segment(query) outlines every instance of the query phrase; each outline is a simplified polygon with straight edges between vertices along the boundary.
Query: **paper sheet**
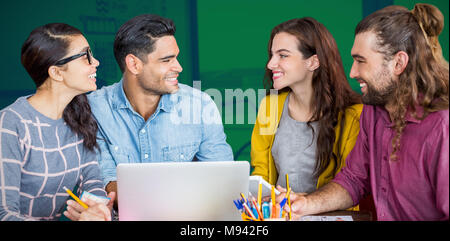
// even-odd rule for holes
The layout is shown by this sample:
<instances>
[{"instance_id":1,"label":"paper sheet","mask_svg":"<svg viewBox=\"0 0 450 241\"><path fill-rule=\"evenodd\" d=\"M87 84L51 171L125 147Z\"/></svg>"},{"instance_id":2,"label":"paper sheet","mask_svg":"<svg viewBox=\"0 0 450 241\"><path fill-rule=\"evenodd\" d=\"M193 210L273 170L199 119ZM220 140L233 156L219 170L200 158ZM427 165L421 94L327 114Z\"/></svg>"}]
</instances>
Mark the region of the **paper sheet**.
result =
<instances>
[{"instance_id":1,"label":"paper sheet","mask_svg":"<svg viewBox=\"0 0 450 241\"><path fill-rule=\"evenodd\" d=\"M300 218L299 221L353 221L353 220L352 216L304 216Z\"/></svg>"}]
</instances>

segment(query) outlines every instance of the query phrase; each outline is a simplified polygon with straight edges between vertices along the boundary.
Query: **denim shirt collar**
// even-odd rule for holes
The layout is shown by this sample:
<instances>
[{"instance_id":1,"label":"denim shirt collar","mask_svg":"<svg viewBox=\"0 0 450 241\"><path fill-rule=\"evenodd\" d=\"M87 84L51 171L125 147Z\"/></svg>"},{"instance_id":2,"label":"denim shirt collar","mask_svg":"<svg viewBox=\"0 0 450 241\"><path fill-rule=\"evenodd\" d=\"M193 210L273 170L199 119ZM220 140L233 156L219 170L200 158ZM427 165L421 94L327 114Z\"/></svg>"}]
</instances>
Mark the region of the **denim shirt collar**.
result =
<instances>
[{"instance_id":1,"label":"denim shirt collar","mask_svg":"<svg viewBox=\"0 0 450 241\"><path fill-rule=\"evenodd\" d=\"M133 111L135 111L134 110L126 96L123 87L123 77L118 84L115 87L114 93L112 97L113 108L118 109L125 109L127 108ZM162 95L158 104L158 106L155 112L156 113L160 111L158 110L162 110L166 112L171 112L175 110L175 106L180 100L180 96L179 96L177 91L177 93L171 94L166 94Z\"/></svg>"}]
</instances>

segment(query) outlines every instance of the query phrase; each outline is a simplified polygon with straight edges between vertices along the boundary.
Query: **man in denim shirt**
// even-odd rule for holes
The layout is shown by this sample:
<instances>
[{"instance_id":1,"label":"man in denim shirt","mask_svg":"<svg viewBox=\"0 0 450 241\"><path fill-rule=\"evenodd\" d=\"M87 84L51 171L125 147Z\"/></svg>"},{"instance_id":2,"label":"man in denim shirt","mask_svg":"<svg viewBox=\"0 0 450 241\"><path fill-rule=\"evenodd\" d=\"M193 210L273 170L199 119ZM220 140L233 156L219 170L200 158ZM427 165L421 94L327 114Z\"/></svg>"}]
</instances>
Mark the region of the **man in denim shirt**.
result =
<instances>
[{"instance_id":1,"label":"man in denim shirt","mask_svg":"<svg viewBox=\"0 0 450 241\"><path fill-rule=\"evenodd\" d=\"M88 97L93 113L99 125L98 140L100 148L98 158L107 192L116 191L116 166L120 163L164 162L171 161L180 162L197 160L202 161L233 161L233 155L231 147L227 144L220 115L215 104L209 96L201 91L182 84L178 84L177 78L182 69L177 59L179 51L174 35L175 27L172 21L159 16L146 14L135 17L127 22L119 29L114 42L114 51L115 57L123 74L123 78L119 82L91 93Z\"/></svg>"}]
</instances>

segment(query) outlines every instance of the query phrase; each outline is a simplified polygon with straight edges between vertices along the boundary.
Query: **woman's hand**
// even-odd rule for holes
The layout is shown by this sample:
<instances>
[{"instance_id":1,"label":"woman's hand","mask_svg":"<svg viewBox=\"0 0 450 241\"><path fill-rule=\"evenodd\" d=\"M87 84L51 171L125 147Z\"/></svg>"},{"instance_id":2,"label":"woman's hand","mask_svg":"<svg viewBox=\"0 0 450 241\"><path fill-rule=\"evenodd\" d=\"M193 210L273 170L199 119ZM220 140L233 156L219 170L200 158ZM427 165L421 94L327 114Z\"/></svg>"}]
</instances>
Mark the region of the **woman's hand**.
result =
<instances>
[{"instance_id":1,"label":"woman's hand","mask_svg":"<svg viewBox=\"0 0 450 241\"><path fill-rule=\"evenodd\" d=\"M111 221L111 211L105 204L101 203L97 203L92 200L88 200L85 202L89 207L90 208L84 210L80 215L78 221Z\"/></svg>"},{"instance_id":2,"label":"woman's hand","mask_svg":"<svg viewBox=\"0 0 450 241\"><path fill-rule=\"evenodd\" d=\"M80 204L73 200L68 200L67 203L67 211L64 212L64 215L68 218L73 221L77 221L80 220L81 214L94 207L97 203L90 200L87 200L85 202L89 207L87 210L80 205ZM109 210L109 219L107 220L111 220L111 214L110 214L115 200L116 194L115 192L111 192L107 195L110 199L109 203L107 205L101 204ZM95 210L90 210L94 212L92 213L90 212L85 214L84 218L93 218L95 217L94 213L101 212L102 208L97 207ZM89 205L88 202L89 201L91 201L89 203L93 204L93 206Z\"/></svg>"}]
</instances>

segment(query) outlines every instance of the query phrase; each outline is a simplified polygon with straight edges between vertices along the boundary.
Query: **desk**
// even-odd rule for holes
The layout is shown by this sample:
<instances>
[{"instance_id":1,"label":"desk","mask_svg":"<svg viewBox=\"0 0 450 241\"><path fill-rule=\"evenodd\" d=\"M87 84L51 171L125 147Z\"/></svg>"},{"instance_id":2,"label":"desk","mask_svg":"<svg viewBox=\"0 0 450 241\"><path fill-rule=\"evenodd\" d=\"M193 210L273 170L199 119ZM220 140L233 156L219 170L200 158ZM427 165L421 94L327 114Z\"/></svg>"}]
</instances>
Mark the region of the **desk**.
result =
<instances>
[{"instance_id":1,"label":"desk","mask_svg":"<svg viewBox=\"0 0 450 241\"><path fill-rule=\"evenodd\" d=\"M356 221L373 221L371 212L367 211L349 211L343 210L341 211L335 211L312 215L310 216L352 216L353 220Z\"/></svg>"}]
</instances>

